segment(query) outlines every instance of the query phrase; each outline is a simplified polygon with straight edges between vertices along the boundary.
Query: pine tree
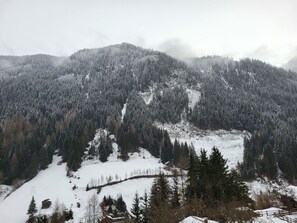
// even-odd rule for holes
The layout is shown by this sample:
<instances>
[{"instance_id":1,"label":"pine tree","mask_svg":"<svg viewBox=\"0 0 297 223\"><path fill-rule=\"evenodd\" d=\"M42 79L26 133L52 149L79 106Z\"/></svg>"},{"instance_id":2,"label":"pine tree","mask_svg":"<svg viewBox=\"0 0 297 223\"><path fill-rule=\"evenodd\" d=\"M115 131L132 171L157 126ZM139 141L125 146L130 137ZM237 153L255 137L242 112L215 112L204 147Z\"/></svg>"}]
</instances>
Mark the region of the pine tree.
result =
<instances>
[{"instance_id":1,"label":"pine tree","mask_svg":"<svg viewBox=\"0 0 297 223\"><path fill-rule=\"evenodd\" d=\"M36 204L35 201L34 196L33 196L29 206L28 209L27 214L29 215L29 219L32 219L37 212Z\"/></svg>"},{"instance_id":2,"label":"pine tree","mask_svg":"<svg viewBox=\"0 0 297 223\"><path fill-rule=\"evenodd\" d=\"M133 215L133 221L136 223L140 223L141 221L141 215L140 204L140 200L137 192L135 195L135 197L133 201L131 212Z\"/></svg>"}]
</instances>

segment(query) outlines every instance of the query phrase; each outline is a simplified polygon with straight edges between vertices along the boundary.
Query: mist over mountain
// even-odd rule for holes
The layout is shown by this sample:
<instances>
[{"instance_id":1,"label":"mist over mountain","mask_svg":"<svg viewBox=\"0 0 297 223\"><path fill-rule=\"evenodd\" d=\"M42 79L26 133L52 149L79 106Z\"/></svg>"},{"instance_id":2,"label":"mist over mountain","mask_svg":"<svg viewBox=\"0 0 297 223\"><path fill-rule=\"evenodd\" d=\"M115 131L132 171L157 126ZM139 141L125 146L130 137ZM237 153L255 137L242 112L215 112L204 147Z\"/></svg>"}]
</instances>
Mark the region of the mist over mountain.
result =
<instances>
[{"instance_id":1,"label":"mist over mountain","mask_svg":"<svg viewBox=\"0 0 297 223\"><path fill-rule=\"evenodd\" d=\"M284 69L290 70L296 72L297 72L297 57L294 58L289 61L289 62L284 65L283 66Z\"/></svg>"}]
</instances>

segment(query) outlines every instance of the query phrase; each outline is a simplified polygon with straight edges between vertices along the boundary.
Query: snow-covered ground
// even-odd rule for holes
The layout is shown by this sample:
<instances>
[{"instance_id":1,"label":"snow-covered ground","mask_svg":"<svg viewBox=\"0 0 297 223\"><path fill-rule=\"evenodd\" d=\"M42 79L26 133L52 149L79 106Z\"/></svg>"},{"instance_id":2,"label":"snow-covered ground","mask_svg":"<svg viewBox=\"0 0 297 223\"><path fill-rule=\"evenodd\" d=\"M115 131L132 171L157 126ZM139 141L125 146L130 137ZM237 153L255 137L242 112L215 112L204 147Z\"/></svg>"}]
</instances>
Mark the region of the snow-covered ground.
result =
<instances>
[{"instance_id":1,"label":"snow-covered ground","mask_svg":"<svg viewBox=\"0 0 297 223\"><path fill-rule=\"evenodd\" d=\"M266 180L262 180L258 179L256 180L251 182L247 182L251 196L253 199L258 195L261 193L277 191L278 193L287 195L295 198L296 200L297 198L297 186L291 185L285 181L281 179L278 180L278 183Z\"/></svg>"},{"instance_id":2,"label":"snow-covered ground","mask_svg":"<svg viewBox=\"0 0 297 223\"><path fill-rule=\"evenodd\" d=\"M214 146L218 148L221 152L223 156L227 161L229 168L233 168L236 167L237 163L243 161L243 151L244 147L243 144L245 136L249 137L249 133L245 131L240 131L234 130L230 131L222 130L213 131L207 130L201 130L196 128L190 124L184 121L177 124L168 124L154 123L158 127L167 130L173 142L176 139L181 142L187 142L188 145L192 145L198 154L202 148L206 150L208 154L209 154Z\"/></svg>"},{"instance_id":3,"label":"snow-covered ground","mask_svg":"<svg viewBox=\"0 0 297 223\"><path fill-rule=\"evenodd\" d=\"M182 221L179 223L203 223L205 220L206 219L194 216L190 216L186 218ZM206 221L209 223L217 223L216 221L208 220Z\"/></svg>"},{"instance_id":4,"label":"snow-covered ground","mask_svg":"<svg viewBox=\"0 0 297 223\"><path fill-rule=\"evenodd\" d=\"M61 162L61 157L54 156L52 164L45 170L39 172L37 176L13 192L12 187L0 186L0 216L1 222L22 223L26 221L27 217L26 213L32 196L34 196L40 214L51 214L56 200L64 204L67 209L71 208L74 213L74 223L78 222L84 218L85 208L90 197L97 192L95 189L86 191L86 186L92 187L93 186L106 184L107 182L120 180L139 175L156 174L163 170L164 166L146 150L142 149L137 153L130 154L130 159L126 161L118 159L118 145L113 141L113 152L108 158L108 162L103 163L97 158L84 160L80 169L72 174L71 178L66 176L67 172L66 164ZM217 146L228 161L229 167L235 167L236 163L242 161L243 155L243 140L245 136L249 137L249 133L238 131L202 131L185 122L174 125L156 123L156 126L167 130L173 142L176 139L182 142L186 142L190 145L192 144L197 152L202 148L206 149L209 154L213 146ZM151 178L144 178L140 179L129 180L115 185L104 187L98 195L100 203L104 196L111 196L114 198L121 194L127 205L127 210L131 209L133 200L136 192L142 197L146 190L149 194L153 179ZM264 181L255 181L248 184L252 197L257 194L277 188L284 193L292 193L297 197L297 187L284 183L281 185L274 183L268 183ZM95 146L100 145L100 137L107 137L107 131L102 129L96 132L94 139L88 144ZM269 216L264 216L255 219L255 222L283 222L282 220ZM46 210L41 210L41 202L46 199L52 200L52 207ZM201 222L202 218L192 217L188 217L181 222L184 223ZM12 192L7 198L4 197L11 192ZM80 203L80 208L76 205ZM109 138L114 139L112 135Z\"/></svg>"},{"instance_id":5,"label":"snow-covered ground","mask_svg":"<svg viewBox=\"0 0 297 223\"><path fill-rule=\"evenodd\" d=\"M261 210L256 210L255 212L261 215L261 216L254 219L254 222L257 223L285 223L289 221L285 221L275 216L280 212L278 211L282 211L283 210L274 207L270 207L272 208L269 208ZM287 217L291 219L292 221L297 220L297 215L288 215L284 216Z\"/></svg>"},{"instance_id":6,"label":"snow-covered ground","mask_svg":"<svg viewBox=\"0 0 297 223\"><path fill-rule=\"evenodd\" d=\"M151 87L149 87L149 91L143 92L139 92L139 93L142 97L146 104L149 105L153 100L155 86Z\"/></svg>"},{"instance_id":7,"label":"snow-covered ground","mask_svg":"<svg viewBox=\"0 0 297 223\"><path fill-rule=\"evenodd\" d=\"M196 103L200 100L201 94L199 91L191 89L186 89L187 95L188 93L189 103L189 107L193 109Z\"/></svg>"},{"instance_id":8,"label":"snow-covered ground","mask_svg":"<svg viewBox=\"0 0 297 223\"><path fill-rule=\"evenodd\" d=\"M0 216L1 222L20 223L24 223L27 219L27 210L32 197L34 195L38 210L42 213L51 214L54 203L58 200L64 204L67 209L71 208L74 213L75 223L84 217L85 209L88 200L97 190L86 191L86 186L92 182L101 184L106 182L110 176L113 180L120 179L145 173L156 173L164 167L157 159L153 157L145 150L141 149L139 153L133 153L128 161L123 161L118 159L116 150L109 158L108 162L102 163L98 160L92 161L84 161L81 168L70 177L66 176L67 171L65 163L60 163L61 158L54 155L53 162L46 170L40 171L36 177L23 185L0 203ZM98 197L101 203L103 196L112 195L115 199L118 194L122 194L123 198L127 205L129 211L136 191L142 197L145 191L149 192L154 179L139 179L137 180L131 180L112 186L103 188ZM41 202L46 199L50 199L53 203L50 209L41 211ZM80 203L81 207L77 208L77 203ZM77 186L77 188L73 190L73 186Z\"/></svg>"},{"instance_id":9,"label":"snow-covered ground","mask_svg":"<svg viewBox=\"0 0 297 223\"><path fill-rule=\"evenodd\" d=\"M0 185L0 202L6 198L13 190L14 189L10 186L6 185Z\"/></svg>"}]
</instances>

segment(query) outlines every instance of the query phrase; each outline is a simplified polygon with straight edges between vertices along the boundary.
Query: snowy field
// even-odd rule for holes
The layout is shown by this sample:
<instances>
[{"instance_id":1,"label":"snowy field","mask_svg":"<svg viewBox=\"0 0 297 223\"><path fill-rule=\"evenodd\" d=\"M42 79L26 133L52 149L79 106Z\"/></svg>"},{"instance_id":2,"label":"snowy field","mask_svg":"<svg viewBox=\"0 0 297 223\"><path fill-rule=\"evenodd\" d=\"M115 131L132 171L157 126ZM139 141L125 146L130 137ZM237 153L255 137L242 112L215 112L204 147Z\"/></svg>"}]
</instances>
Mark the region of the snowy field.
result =
<instances>
[{"instance_id":1,"label":"snowy field","mask_svg":"<svg viewBox=\"0 0 297 223\"><path fill-rule=\"evenodd\" d=\"M233 168L236 167L237 163L243 161L243 148L244 137L249 135L249 133L245 131L239 131L231 130L233 131L217 130L218 131L202 130L198 129L188 123L183 121L183 122L176 124L167 124L155 123L156 126L165 130L167 130L171 138L172 142L176 139L181 142L187 142L188 145L192 145L195 149L198 154L202 148L206 150L209 155L214 146L218 148L221 152L223 156L227 161L229 168Z\"/></svg>"},{"instance_id":2,"label":"snowy field","mask_svg":"<svg viewBox=\"0 0 297 223\"><path fill-rule=\"evenodd\" d=\"M1 222L18 223L24 223L27 219L27 210L32 197L34 196L40 214L48 214L52 213L52 209L56 201L64 204L66 208L73 208L75 223L84 217L85 209L88 200L97 190L86 191L86 185L92 182L101 184L111 177L114 181L117 177L120 179L145 173L153 174L158 172L163 168L163 164L159 163L157 159L153 157L145 150L141 150L140 153L136 153L132 154L129 160L125 162L117 159L117 155L116 150L109 158L109 162L103 163L97 160L93 161L84 161L81 168L76 172L70 178L66 176L66 163L60 163L61 157L54 156L53 162L48 169L39 172L37 176L23 185L0 203L0 216ZM131 180L112 186L103 188L98 197L101 203L103 196L107 196L112 195L115 199L121 193L127 205L129 211L136 191L142 197L145 191L149 192L154 179L139 179L137 180ZM46 199L50 199L53 203L50 209L41 210L41 202ZM77 203L80 203L81 207L77 208ZM74 191L73 186L77 187Z\"/></svg>"},{"instance_id":3,"label":"snowy field","mask_svg":"<svg viewBox=\"0 0 297 223\"><path fill-rule=\"evenodd\" d=\"M86 191L86 186L90 186L102 185L113 181L122 180L133 176L153 174L157 174L161 171L164 171L164 165L160 163L158 159L152 157L150 153L143 149L140 149L139 153L130 154L130 159L126 161L118 160L118 147L116 143L112 143L114 152L108 157L108 162L102 163L97 159L85 160L82 164L81 168L70 177L66 176L67 172L66 163L61 163L61 157L54 156L52 164L45 170L39 172L37 176L23 185L6 198L13 188L4 185L0 185L0 216L1 222L20 223L24 223L27 219L27 209L33 195L34 197L40 214L51 214L56 202L62 203L67 209L71 208L74 213L74 223L84 219L85 210L88 201L91 196L98 191L95 189ZM193 127L187 123L183 122L175 125L156 123L156 126L167 130L172 140L178 139L181 142L186 142L190 145L192 144L197 152L202 148L206 149L209 154L213 146L217 146L227 160L230 168L235 167L236 163L242 161L243 155L243 139L250 134L246 132L218 130L220 131L203 131ZM104 196L111 196L115 199L121 194L127 205L127 210L130 211L136 191L140 197L144 195L145 191L149 193L153 182L153 178L141 178L127 181L103 188L98 196L100 203ZM252 197L259 193L275 189L284 193L297 196L297 188L284 182L280 185L263 181L255 181L248 184ZM256 219L255 222L274 222L283 223L280 219L265 215ZM94 139L89 144L94 146L99 145L100 136L107 134L106 130L98 130ZM46 199L50 199L52 203L51 209L41 210L41 202ZM183 219L182 223L201 222L201 218L193 217ZM123 110L122 114L124 117L125 113ZM80 208L76 205L80 203ZM115 137L110 136L112 140Z\"/></svg>"}]
</instances>

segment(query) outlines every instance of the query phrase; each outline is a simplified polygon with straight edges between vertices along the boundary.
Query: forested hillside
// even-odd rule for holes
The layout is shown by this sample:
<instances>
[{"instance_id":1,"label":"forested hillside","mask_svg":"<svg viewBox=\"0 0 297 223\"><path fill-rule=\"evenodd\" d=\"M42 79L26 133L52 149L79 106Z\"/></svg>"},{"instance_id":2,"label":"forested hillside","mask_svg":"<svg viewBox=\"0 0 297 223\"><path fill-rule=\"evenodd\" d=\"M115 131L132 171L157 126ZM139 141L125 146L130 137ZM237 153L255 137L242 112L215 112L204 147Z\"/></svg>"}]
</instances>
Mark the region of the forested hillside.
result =
<instances>
[{"instance_id":1,"label":"forested hillside","mask_svg":"<svg viewBox=\"0 0 297 223\"><path fill-rule=\"evenodd\" d=\"M207 57L191 61L191 66L204 72L202 84L201 100L195 106L192 113L191 120L196 126L206 129L232 129L247 130L252 133L252 137L245 140L244 163L243 161L242 170L246 178L251 179L257 176L267 176L274 179L277 175L277 168L279 168L291 182L295 181L297 170L295 163L297 163L297 143L296 139L297 107L297 73L286 71L256 60L245 59L238 62L225 58ZM211 65L205 71L205 64Z\"/></svg>"},{"instance_id":2,"label":"forested hillside","mask_svg":"<svg viewBox=\"0 0 297 223\"><path fill-rule=\"evenodd\" d=\"M42 55L19 57L1 57L0 108L1 121L0 136L0 181L6 183L19 179L29 179L36 175L37 171L46 167L51 161L53 154L57 151L72 170L79 168L83 153L88 141L92 139L97 128L106 128L118 137L123 157L127 156L128 151L135 151L140 145L148 149L153 155L165 157L161 160L167 161L173 157L172 146L168 134L151 125L156 114L162 113L166 122L171 120L169 111L179 107L179 113L184 109L171 101L170 107L155 109L148 108L137 92L147 90L152 83L156 83L159 89L166 88L167 81L173 79L178 82L184 83L191 78L196 80L197 73L192 71L184 64L162 53L142 49L129 44L122 44L99 49L82 50L67 58L59 58ZM121 123L121 111L127 100L129 101L125 118ZM169 156L160 154L167 150L171 150ZM181 118L176 114L171 118L177 121ZM160 103L158 98L153 104ZM184 90L180 89L174 90L179 92ZM187 106L186 102L182 106ZM172 90L168 89L168 93Z\"/></svg>"},{"instance_id":3,"label":"forested hillside","mask_svg":"<svg viewBox=\"0 0 297 223\"><path fill-rule=\"evenodd\" d=\"M0 62L0 182L11 184L14 181L31 179L41 169L46 168L51 161L54 153L60 154L70 170L78 170L87 144L93 137L97 128L105 128L117 138L123 159L129 159L128 153L135 151L141 146L149 151L164 162L171 161L176 165L189 155L189 144L171 143L168 133L154 126L154 121L177 123L184 119L203 129L231 129L246 130L252 133L252 138L246 139L244 161L241 167L244 176L249 179L263 174L271 178L276 177L278 167L287 178L293 182L297 173L297 144L296 140L297 79L296 73L286 71L255 60L245 59L238 62L228 58L215 57L197 58L184 63L157 51L147 50L126 43L98 49L84 49L66 58L62 58L44 55L17 57L1 56ZM95 153L103 162L110 152L110 142L109 138ZM200 101L192 108L189 104L188 89L201 92ZM151 101L145 101L144 94L151 94ZM125 104L127 109L123 117L122 110Z\"/></svg>"}]
</instances>

